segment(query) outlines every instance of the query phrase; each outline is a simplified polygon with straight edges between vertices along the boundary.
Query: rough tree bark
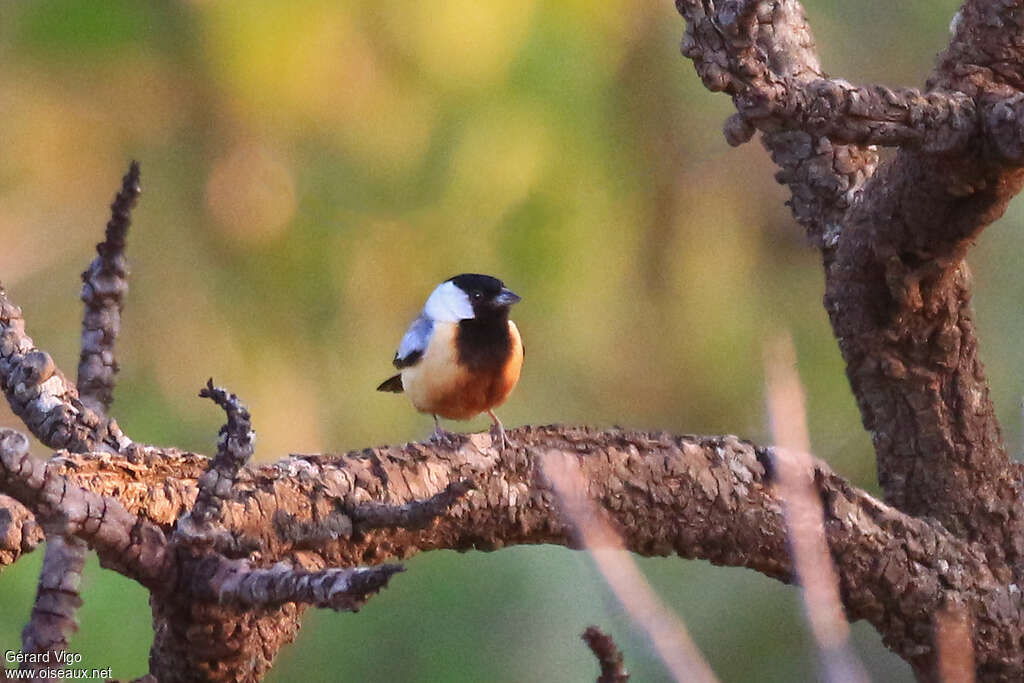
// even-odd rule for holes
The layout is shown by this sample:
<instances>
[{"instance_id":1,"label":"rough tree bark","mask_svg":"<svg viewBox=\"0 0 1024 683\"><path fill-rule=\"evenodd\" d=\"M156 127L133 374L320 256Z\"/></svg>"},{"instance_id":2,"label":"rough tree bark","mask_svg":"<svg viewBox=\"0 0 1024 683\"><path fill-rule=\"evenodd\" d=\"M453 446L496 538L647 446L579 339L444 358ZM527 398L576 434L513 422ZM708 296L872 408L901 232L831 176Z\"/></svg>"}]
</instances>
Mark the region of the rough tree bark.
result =
<instances>
[{"instance_id":1,"label":"rough tree bark","mask_svg":"<svg viewBox=\"0 0 1024 683\"><path fill-rule=\"evenodd\" d=\"M822 256L826 280L825 303L866 428L872 433L886 504L857 489L819 462L810 474L824 507L825 529L848 618L868 620L923 681L937 678L934 615L949 610L968 615L977 677L982 680L1024 680L1024 599L1018 586L1024 572L1024 509L1021 470L1007 457L982 368L971 313L966 250L1024 183L1024 3L1006 0L966 1L924 91L853 85L823 73L802 8L796 0L676 0L687 26L682 48L709 89L731 94L737 110L724 127L728 142L742 144L758 132L790 189L792 212ZM441 445L424 443L368 449L339 456L292 456L272 465L249 466L253 437L248 414L235 397L211 385L202 391L229 415L215 458L134 443L105 415L113 388L112 313L119 309L125 274L122 239L86 273L109 288L91 286L100 305L87 315L77 390L27 336L19 308L0 295L0 382L16 414L38 439L58 451L47 463L30 458L24 436L9 430L0 434L0 566L12 563L39 543L42 532L88 543L103 562L151 591L155 633L150 672L160 680L258 680L296 630L305 604L352 610L385 585L399 567L382 563L432 549L493 550L512 544L553 543L575 548L577 538L564 520L537 463L552 451L579 461L593 498L618 525L629 550L644 555L673 555L750 568L786 582L794 580L780 501L771 485L773 451L730 436L700 437L556 426L513 429L515 449L497 449L484 434ZM41 578L40 596L78 565L55 558L65 569ZM879 165L874 144L898 148L891 160Z\"/></svg>"}]
</instances>

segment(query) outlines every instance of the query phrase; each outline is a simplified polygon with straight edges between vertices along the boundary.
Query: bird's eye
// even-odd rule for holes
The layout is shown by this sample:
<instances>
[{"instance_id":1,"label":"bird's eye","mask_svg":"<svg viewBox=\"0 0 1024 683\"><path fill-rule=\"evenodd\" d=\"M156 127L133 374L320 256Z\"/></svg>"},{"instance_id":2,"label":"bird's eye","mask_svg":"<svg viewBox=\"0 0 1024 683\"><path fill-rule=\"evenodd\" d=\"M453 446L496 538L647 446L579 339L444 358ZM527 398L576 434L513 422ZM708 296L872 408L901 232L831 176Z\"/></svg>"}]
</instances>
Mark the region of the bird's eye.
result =
<instances>
[{"instance_id":1,"label":"bird's eye","mask_svg":"<svg viewBox=\"0 0 1024 683\"><path fill-rule=\"evenodd\" d=\"M481 300L483 297L483 293L480 291L474 291L471 295L472 300L477 301Z\"/></svg>"}]
</instances>

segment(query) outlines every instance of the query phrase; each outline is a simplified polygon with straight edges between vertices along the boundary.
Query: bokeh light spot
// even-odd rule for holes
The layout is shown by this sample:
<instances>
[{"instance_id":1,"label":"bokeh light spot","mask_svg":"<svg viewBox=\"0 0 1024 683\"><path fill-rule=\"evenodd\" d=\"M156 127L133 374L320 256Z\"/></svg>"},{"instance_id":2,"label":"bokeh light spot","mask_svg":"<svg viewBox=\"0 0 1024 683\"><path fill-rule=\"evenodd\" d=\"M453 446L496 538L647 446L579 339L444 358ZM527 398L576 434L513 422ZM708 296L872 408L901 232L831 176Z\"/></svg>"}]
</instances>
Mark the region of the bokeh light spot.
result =
<instances>
[{"instance_id":1,"label":"bokeh light spot","mask_svg":"<svg viewBox=\"0 0 1024 683\"><path fill-rule=\"evenodd\" d=\"M206 203L217 224L225 233L245 241L256 243L268 242L280 236L294 215L296 203L295 187L292 172L282 159L263 146L252 144L240 144L213 165L206 187Z\"/></svg>"}]
</instances>

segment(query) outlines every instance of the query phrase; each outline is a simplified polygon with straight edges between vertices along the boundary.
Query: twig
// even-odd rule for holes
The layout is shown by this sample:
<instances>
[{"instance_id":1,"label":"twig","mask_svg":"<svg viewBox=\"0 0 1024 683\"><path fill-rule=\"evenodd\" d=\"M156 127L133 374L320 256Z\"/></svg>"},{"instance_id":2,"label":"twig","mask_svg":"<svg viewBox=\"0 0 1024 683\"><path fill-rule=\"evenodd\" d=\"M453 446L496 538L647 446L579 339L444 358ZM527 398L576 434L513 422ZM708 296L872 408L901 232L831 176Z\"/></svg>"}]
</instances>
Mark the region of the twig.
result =
<instances>
[{"instance_id":1,"label":"twig","mask_svg":"<svg viewBox=\"0 0 1024 683\"><path fill-rule=\"evenodd\" d=\"M200 390L199 397L208 398L224 409L228 421L220 428L217 454L213 460L213 466L233 478L253 454L255 437L251 424L251 415L236 395L214 385L211 377L204 388Z\"/></svg>"},{"instance_id":2,"label":"twig","mask_svg":"<svg viewBox=\"0 0 1024 683\"><path fill-rule=\"evenodd\" d=\"M139 184L139 164L132 160L128 173L124 176L121 189L111 205L111 218L107 225L105 239L95 247L98 255L82 275L83 284L81 298L85 306L82 325L81 349L77 385L82 402L98 414L105 414L111 404L118 365L114 355L114 349L119 329L124 296L127 290L129 269L124 253L126 235L130 224L130 214L141 191Z\"/></svg>"},{"instance_id":3,"label":"twig","mask_svg":"<svg viewBox=\"0 0 1024 683\"><path fill-rule=\"evenodd\" d=\"M209 469L198 481L199 491L191 514L184 525L179 524L179 529L184 530L195 524L201 527L219 519L224 501L230 499L232 487L239 472L254 452L255 433L252 429L250 414L235 394L229 393L224 388L214 387L212 377L198 395L203 398L208 398L224 409L228 421L220 428L217 453L210 463Z\"/></svg>"},{"instance_id":4,"label":"twig","mask_svg":"<svg viewBox=\"0 0 1024 683\"><path fill-rule=\"evenodd\" d=\"M404 570L400 564L386 564L368 568L332 569L311 572L282 561L269 568L255 568L247 560L229 560L219 556L203 559L190 578L192 589L198 597L243 607L273 607L290 601L328 608L338 611L357 611L373 595L386 586L393 575Z\"/></svg>"},{"instance_id":5,"label":"twig","mask_svg":"<svg viewBox=\"0 0 1024 683\"><path fill-rule=\"evenodd\" d=\"M654 649L676 681L692 683L709 683L717 680L712 671L691 639L682 620L665 608L630 555L626 552L621 538L586 494L586 486L575 457L550 451L541 456L541 469L557 495L563 513L578 533L581 546L590 551L600 572L619 601L636 624L649 638Z\"/></svg>"},{"instance_id":6,"label":"twig","mask_svg":"<svg viewBox=\"0 0 1024 683\"><path fill-rule=\"evenodd\" d=\"M83 604L78 591L85 560L86 544L79 538L53 535L48 539L35 600L29 621L22 632L22 650L26 653L60 652L67 649L69 636L78 629L74 611ZM37 668L41 665L29 663L22 668ZM54 668L52 659L41 666Z\"/></svg>"},{"instance_id":7,"label":"twig","mask_svg":"<svg viewBox=\"0 0 1024 683\"><path fill-rule=\"evenodd\" d=\"M132 443L114 421L106 418L87 407L80 399L76 389L56 367L50 354L36 348L31 338L27 335L21 309L12 303L4 290L0 286L0 382L13 411L42 443L54 449L65 448L74 452L108 451L123 452Z\"/></svg>"},{"instance_id":8,"label":"twig","mask_svg":"<svg viewBox=\"0 0 1024 683\"><path fill-rule=\"evenodd\" d=\"M801 584L807 618L820 652L820 658L826 680L832 683L868 682L868 677L849 644L849 628L839 596L839 580L830 556L823 524L823 509L814 489L813 470L802 389L795 371L796 358L791 339L783 335L765 348L768 402L773 438L777 444L774 460L777 477L776 492L783 504L790 546L793 554L796 574Z\"/></svg>"},{"instance_id":9,"label":"twig","mask_svg":"<svg viewBox=\"0 0 1024 683\"><path fill-rule=\"evenodd\" d=\"M629 674L624 664L623 656L611 636L606 634L595 626L589 626L581 636L598 660L601 672L595 683L623 683L629 679Z\"/></svg>"},{"instance_id":10,"label":"twig","mask_svg":"<svg viewBox=\"0 0 1024 683\"><path fill-rule=\"evenodd\" d=\"M425 527L433 520L441 515L470 490L476 489L471 479L450 483L443 491L425 500L419 500L400 505L391 505L376 503L363 503L354 508L350 514L356 530L363 532L375 529L390 528L420 529Z\"/></svg>"}]
</instances>

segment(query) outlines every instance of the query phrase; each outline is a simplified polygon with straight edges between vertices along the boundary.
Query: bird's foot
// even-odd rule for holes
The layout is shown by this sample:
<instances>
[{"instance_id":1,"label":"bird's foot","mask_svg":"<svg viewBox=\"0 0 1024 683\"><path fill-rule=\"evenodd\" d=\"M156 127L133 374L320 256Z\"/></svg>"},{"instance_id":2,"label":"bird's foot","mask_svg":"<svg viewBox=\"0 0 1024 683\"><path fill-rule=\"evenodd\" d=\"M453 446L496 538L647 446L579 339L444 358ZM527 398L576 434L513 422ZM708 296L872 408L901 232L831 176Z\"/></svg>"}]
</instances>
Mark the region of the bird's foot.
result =
<instances>
[{"instance_id":1,"label":"bird's foot","mask_svg":"<svg viewBox=\"0 0 1024 683\"><path fill-rule=\"evenodd\" d=\"M430 441L440 446L455 448L461 445L462 435L448 431L437 425L430 437Z\"/></svg>"},{"instance_id":2,"label":"bird's foot","mask_svg":"<svg viewBox=\"0 0 1024 683\"><path fill-rule=\"evenodd\" d=\"M516 445L507 435L503 427L500 423L493 423L489 430L493 443L503 450L514 448Z\"/></svg>"}]
</instances>

